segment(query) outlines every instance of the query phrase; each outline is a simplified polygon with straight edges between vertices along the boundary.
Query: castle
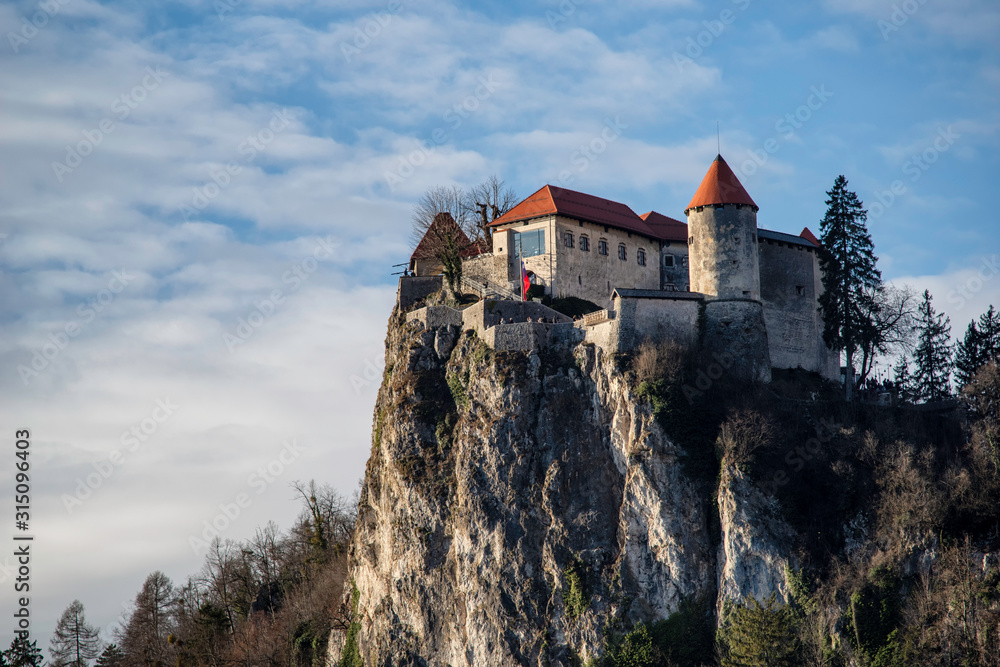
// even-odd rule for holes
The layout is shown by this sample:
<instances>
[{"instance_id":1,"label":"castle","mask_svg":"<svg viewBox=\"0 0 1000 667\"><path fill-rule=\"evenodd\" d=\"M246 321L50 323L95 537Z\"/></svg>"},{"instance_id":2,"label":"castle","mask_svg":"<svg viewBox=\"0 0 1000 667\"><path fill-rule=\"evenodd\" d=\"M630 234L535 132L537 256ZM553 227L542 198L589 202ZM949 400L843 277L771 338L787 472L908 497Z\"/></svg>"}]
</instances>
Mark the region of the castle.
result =
<instances>
[{"instance_id":1,"label":"castle","mask_svg":"<svg viewBox=\"0 0 1000 667\"><path fill-rule=\"evenodd\" d=\"M531 281L554 299L576 297L605 308L577 323L553 316L491 317L483 306L452 315L439 311L431 318L477 330L494 345L515 350L542 344L553 338L591 342L610 352L630 351L645 339L660 340L668 338L713 352L746 378L769 381L772 368L803 368L836 380L839 375L839 352L826 348L818 300L822 287L818 257L819 241L806 227L798 236L757 228L757 206L720 154L711 165L685 211L686 223L652 211L640 216L624 204L548 184L492 222L492 252L469 243L462 255L464 281L483 297L513 297L520 288L522 261ZM420 289L415 283L436 271L417 250L410 261L417 277L400 286L400 297ZM412 316L429 326L427 311ZM567 326L578 330L575 335L564 331Z\"/></svg>"}]
</instances>

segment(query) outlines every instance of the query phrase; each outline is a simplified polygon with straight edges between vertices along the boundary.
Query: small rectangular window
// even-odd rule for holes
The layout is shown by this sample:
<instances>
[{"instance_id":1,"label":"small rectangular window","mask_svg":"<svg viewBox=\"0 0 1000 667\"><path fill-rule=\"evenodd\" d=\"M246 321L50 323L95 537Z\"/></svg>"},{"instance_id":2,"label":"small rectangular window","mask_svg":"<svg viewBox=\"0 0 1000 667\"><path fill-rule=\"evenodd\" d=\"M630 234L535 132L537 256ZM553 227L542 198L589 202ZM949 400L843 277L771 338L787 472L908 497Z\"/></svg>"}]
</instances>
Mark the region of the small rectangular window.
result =
<instances>
[{"instance_id":1,"label":"small rectangular window","mask_svg":"<svg viewBox=\"0 0 1000 667\"><path fill-rule=\"evenodd\" d=\"M608 256L608 245L606 239L599 239L599 254L604 256Z\"/></svg>"},{"instance_id":2,"label":"small rectangular window","mask_svg":"<svg viewBox=\"0 0 1000 667\"><path fill-rule=\"evenodd\" d=\"M589 247L589 237L581 235L580 240L580 248L582 251L589 252L590 248Z\"/></svg>"},{"instance_id":3,"label":"small rectangular window","mask_svg":"<svg viewBox=\"0 0 1000 667\"><path fill-rule=\"evenodd\" d=\"M674 256L669 254L664 256L664 268L673 268L675 264L674 265L675 260Z\"/></svg>"},{"instance_id":4,"label":"small rectangular window","mask_svg":"<svg viewBox=\"0 0 1000 667\"><path fill-rule=\"evenodd\" d=\"M646 266L646 257L644 249L637 249L637 261L640 266Z\"/></svg>"},{"instance_id":5,"label":"small rectangular window","mask_svg":"<svg viewBox=\"0 0 1000 667\"><path fill-rule=\"evenodd\" d=\"M570 248L574 248L574 243L573 234L570 232L566 232L564 235L564 241L565 247Z\"/></svg>"},{"instance_id":6,"label":"small rectangular window","mask_svg":"<svg viewBox=\"0 0 1000 667\"><path fill-rule=\"evenodd\" d=\"M805 294L805 290L804 286L796 286L796 291L797 295L802 296Z\"/></svg>"},{"instance_id":7,"label":"small rectangular window","mask_svg":"<svg viewBox=\"0 0 1000 667\"><path fill-rule=\"evenodd\" d=\"M621 261L626 261L627 255L626 247L623 243L619 245L618 254Z\"/></svg>"}]
</instances>

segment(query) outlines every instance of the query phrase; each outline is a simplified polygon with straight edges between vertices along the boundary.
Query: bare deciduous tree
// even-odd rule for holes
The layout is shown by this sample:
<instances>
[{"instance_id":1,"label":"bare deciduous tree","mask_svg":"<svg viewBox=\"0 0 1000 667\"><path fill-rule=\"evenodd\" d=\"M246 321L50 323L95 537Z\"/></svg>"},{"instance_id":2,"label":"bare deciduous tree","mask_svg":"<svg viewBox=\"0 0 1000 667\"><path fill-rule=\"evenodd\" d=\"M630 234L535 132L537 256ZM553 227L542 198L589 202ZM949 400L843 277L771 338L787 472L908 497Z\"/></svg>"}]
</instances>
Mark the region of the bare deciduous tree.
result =
<instances>
[{"instance_id":1,"label":"bare deciduous tree","mask_svg":"<svg viewBox=\"0 0 1000 667\"><path fill-rule=\"evenodd\" d=\"M472 188L466 196L466 208L472 208L475 212L475 219L476 227L469 236L477 241L488 241L491 237L491 232L489 226L492 222L503 215L518 203L517 196L513 189L507 187L505 181L494 174L490 176L487 180Z\"/></svg>"},{"instance_id":2,"label":"bare deciduous tree","mask_svg":"<svg viewBox=\"0 0 1000 667\"><path fill-rule=\"evenodd\" d=\"M86 622L83 603L75 599L63 613L57 624L50 642L51 663L52 667L85 667L100 654L101 646L98 630Z\"/></svg>"},{"instance_id":3,"label":"bare deciduous tree","mask_svg":"<svg viewBox=\"0 0 1000 667\"><path fill-rule=\"evenodd\" d=\"M495 175L468 191L456 186L436 186L426 191L418 201L414 209L412 221L413 243L425 256L417 259L435 258L439 264L450 286L454 288L461 277L461 256L468 246L475 243L488 252L491 236L490 224L509 210L517 201L515 192L506 186L503 180Z\"/></svg>"},{"instance_id":4,"label":"bare deciduous tree","mask_svg":"<svg viewBox=\"0 0 1000 667\"><path fill-rule=\"evenodd\" d=\"M157 571L148 576L135 600L133 612L120 637L120 643L128 664L149 666L165 664L169 649L168 638L174 627L173 609L176 599L172 582L164 573Z\"/></svg>"},{"instance_id":5,"label":"bare deciduous tree","mask_svg":"<svg viewBox=\"0 0 1000 667\"><path fill-rule=\"evenodd\" d=\"M864 314L864 325L859 342L859 347L862 354L859 384L864 383L871 371L875 361L879 356L911 352L913 348L915 318L917 303L917 296L909 286L899 288L887 283L880 283L873 288L869 288L869 298L862 301L871 306Z\"/></svg>"}]
</instances>

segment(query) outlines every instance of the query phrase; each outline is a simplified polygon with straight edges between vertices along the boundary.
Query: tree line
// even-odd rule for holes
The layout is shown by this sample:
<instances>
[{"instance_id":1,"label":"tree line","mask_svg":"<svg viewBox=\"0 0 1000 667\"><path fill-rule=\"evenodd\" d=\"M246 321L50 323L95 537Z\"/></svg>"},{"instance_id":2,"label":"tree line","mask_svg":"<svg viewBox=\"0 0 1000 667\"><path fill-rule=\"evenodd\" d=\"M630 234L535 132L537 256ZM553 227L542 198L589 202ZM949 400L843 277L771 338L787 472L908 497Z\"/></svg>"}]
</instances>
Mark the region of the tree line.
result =
<instances>
[{"instance_id":1,"label":"tree line","mask_svg":"<svg viewBox=\"0 0 1000 667\"><path fill-rule=\"evenodd\" d=\"M846 371L845 384L846 399L851 401L857 389L869 383L876 359L896 355L891 388L904 401L938 401L953 396L952 375L958 381L958 390L969 384L979 370L1000 356L1000 317L991 305L986 313L971 322L963 340L956 346L951 345L951 319L935 310L929 289L919 297L908 287L896 287L883 280L872 240L866 225L867 212L855 193L847 189L848 180L840 174L827 194L827 211L821 223L821 246L819 256L824 291L819 300L824 323L824 340L831 349L844 351Z\"/></svg>"},{"instance_id":2,"label":"tree line","mask_svg":"<svg viewBox=\"0 0 1000 667\"><path fill-rule=\"evenodd\" d=\"M179 585L159 570L148 575L122 621L106 642L87 620L84 605L78 599L70 603L55 626L49 649L49 667L218 667L264 665L271 667L317 667L325 664L328 637L332 628L348 629L351 611L341 603L347 572L347 550L356 515L356 499L347 500L329 486L293 484L305 505L292 528L284 535L272 521L246 541L213 539L201 570ZM0 654L0 667L41 667L44 657L36 642L19 638Z\"/></svg>"}]
</instances>

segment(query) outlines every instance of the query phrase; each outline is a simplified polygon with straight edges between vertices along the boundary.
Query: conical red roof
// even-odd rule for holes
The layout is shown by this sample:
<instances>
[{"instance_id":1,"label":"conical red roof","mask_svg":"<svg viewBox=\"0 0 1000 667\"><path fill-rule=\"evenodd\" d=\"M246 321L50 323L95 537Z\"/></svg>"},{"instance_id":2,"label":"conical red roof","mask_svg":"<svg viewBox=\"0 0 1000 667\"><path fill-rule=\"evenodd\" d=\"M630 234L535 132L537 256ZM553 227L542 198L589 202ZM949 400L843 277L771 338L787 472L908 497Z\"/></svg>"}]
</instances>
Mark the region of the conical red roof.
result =
<instances>
[{"instance_id":1,"label":"conical red roof","mask_svg":"<svg viewBox=\"0 0 1000 667\"><path fill-rule=\"evenodd\" d=\"M752 206L756 212L759 208L746 191L735 174L722 157L718 155L710 167L694 196L686 208L685 213L692 208L720 204L739 204Z\"/></svg>"}]
</instances>

